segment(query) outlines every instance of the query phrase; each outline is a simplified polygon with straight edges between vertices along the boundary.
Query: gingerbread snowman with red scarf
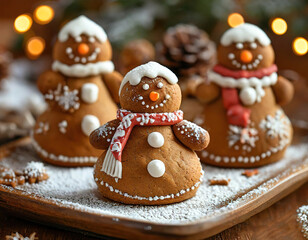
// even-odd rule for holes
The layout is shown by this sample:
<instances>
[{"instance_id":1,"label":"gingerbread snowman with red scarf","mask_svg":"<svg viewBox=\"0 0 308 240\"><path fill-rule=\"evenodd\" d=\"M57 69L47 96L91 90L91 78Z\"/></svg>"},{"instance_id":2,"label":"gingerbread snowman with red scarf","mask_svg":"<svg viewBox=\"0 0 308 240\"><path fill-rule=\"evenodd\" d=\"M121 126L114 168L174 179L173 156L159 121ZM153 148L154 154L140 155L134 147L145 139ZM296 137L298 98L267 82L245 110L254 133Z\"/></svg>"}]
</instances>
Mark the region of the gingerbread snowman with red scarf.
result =
<instances>
[{"instance_id":1,"label":"gingerbread snowman with red scarf","mask_svg":"<svg viewBox=\"0 0 308 240\"><path fill-rule=\"evenodd\" d=\"M209 135L205 130L193 123L183 120L183 112L179 109L181 102L181 92L176 75L165 67L155 62L149 62L130 71L124 78L121 84L119 95L122 109L118 110L117 119L109 122L91 133L90 138L91 144L98 149L106 150L97 161L94 172L94 177L100 191L104 197L123 203L153 205L166 204L183 201L195 195L202 179L202 169L200 161L194 150L202 150L209 144Z\"/></svg>"},{"instance_id":2,"label":"gingerbread snowman with red scarf","mask_svg":"<svg viewBox=\"0 0 308 240\"><path fill-rule=\"evenodd\" d=\"M201 124L203 128L207 129L212 137L211 143L207 149L199 152L201 160L209 164L227 167L254 167L277 161L282 158L286 149L291 141L293 133L291 123L281 108L293 98L293 85L286 79L277 75L277 67L274 63L274 52L269 38L261 29L254 25L246 23L230 29L222 35L218 49L218 63L209 74L209 81L198 86L197 96L205 105Z\"/></svg>"}]
</instances>

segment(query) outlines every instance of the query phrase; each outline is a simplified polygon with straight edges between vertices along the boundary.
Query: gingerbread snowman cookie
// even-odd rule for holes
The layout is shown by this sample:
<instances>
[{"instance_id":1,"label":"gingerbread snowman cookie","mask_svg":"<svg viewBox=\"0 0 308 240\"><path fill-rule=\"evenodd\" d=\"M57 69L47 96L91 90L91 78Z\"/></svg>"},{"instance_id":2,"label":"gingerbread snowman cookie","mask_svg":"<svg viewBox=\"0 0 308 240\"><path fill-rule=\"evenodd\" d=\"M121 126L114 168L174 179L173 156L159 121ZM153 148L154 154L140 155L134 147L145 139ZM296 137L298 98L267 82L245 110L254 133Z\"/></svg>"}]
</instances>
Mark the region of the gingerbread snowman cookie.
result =
<instances>
[{"instance_id":1,"label":"gingerbread snowman cookie","mask_svg":"<svg viewBox=\"0 0 308 240\"><path fill-rule=\"evenodd\" d=\"M207 131L190 122L183 120L183 112L179 110L181 102L181 92L176 75L165 67L155 62L150 62L133 69L124 77L119 93L122 109L118 110L117 118L94 131L90 136L90 141L93 146L99 149L105 150L95 165L94 177L100 192L105 197L122 203L152 205L166 204L178 202L194 197L202 179L202 169L199 159L194 150L202 150L208 145L209 137Z\"/></svg>"},{"instance_id":2,"label":"gingerbread snowman cookie","mask_svg":"<svg viewBox=\"0 0 308 240\"><path fill-rule=\"evenodd\" d=\"M293 96L293 85L286 79L277 75L277 67L274 63L274 52L269 38L261 29L254 25L246 23L226 31L222 37L218 49L218 63L209 74L209 82L200 84L197 91L197 97L205 104L203 118L205 122L200 125L208 130L212 138L211 143L207 149L198 153L203 162L214 165L228 167L254 167L277 161L282 158L286 149L291 142L293 133L291 123L280 107L289 102Z\"/></svg>"},{"instance_id":3,"label":"gingerbread snowman cookie","mask_svg":"<svg viewBox=\"0 0 308 240\"><path fill-rule=\"evenodd\" d=\"M48 104L48 108L42 115L38 117L37 122L33 130L33 142L36 150L42 159L53 164L65 166L90 166L95 163L100 152L91 146L87 138L93 130L112 119L116 116L118 97L117 93L122 79L121 75L114 71L114 65L111 60L112 54L111 46L103 29L98 25L84 16L80 16L66 24L60 31L53 50L53 58L52 71L48 71L42 74L38 80L38 87L44 96Z\"/></svg>"}]
</instances>

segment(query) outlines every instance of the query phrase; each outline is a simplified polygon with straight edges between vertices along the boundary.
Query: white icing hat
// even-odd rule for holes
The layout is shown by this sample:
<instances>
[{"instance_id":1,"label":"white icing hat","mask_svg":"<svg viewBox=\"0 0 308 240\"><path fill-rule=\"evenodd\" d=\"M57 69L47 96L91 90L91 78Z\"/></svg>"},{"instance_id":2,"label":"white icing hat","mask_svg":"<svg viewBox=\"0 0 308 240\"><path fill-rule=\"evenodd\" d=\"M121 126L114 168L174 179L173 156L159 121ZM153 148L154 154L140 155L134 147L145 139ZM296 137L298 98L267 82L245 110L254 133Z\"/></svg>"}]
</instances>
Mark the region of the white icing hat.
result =
<instances>
[{"instance_id":1,"label":"white icing hat","mask_svg":"<svg viewBox=\"0 0 308 240\"><path fill-rule=\"evenodd\" d=\"M271 42L267 35L266 36L265 32L255 25L247 23L245 23L233 28L231 28L225 32L221 38L220 43L224 46L228 46L232 44L233 43L254 42L254 41L258 40L260 44L264 46L268 46Z\"/></svg>"},{"instance_id":2,"label":"white icing hat","mask_svg":"<svg viewBox=\"0 0 308 240\"><path fill-rule=\"evenodd\" d=\"M60 31L58 35L58 37L59 41L64 42L71 36L74 38L78 37L82 34L84 34L90 37L96 37L100 42L104 42L107 40L107 36L103 28L88 18L82 15L78 17L67 23Z\"/></svg>"},{"instance_id":3,"label":"white icing hat","mask_svg":"<svg viewBox=\"0 0 308 240\"><path fill-rule=\"evenodd\" d=\"M119 95L124 85L128 82L132 85L138 85L143 77L155 78L159 76L164 78L171 84L175 84L179 81L178 80L177 76L170 70L167 67L163 66L156 62L151 61L147 63L139 66L133 69L129 72L126 74L121 83L121 85L119 91Z\"/></svg>"}]
</instances>

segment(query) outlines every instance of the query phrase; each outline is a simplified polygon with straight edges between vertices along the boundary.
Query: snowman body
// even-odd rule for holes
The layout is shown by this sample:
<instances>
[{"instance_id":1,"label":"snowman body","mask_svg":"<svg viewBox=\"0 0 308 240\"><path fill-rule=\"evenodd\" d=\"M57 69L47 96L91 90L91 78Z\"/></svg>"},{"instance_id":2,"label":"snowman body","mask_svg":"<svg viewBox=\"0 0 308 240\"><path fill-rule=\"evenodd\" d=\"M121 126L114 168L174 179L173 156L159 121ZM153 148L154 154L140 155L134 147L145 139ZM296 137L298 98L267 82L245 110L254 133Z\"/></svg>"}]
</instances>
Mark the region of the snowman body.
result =
<instances>
[{"instance_id":1,"label":"snowman body","mask_svg":"<svg viewBox=\"0 0 308 240\"><path fill-rule=\"evenodd\" d=\"M104 83L101 76L92 76L83 78L66 78L66 85L59 84L56 89L44 95L48 99L52 98L49 107L37 120L33 133L33 137L38 152L43 159L55 162L60 165L74 164L79 165L91 165L96 162L99 151L93 148L88 141L88 136L92 130L114 118L117 110L117 106L112 99L107 88ZM67 87L69 93L64 97L63 87ZM69 105L67 110L63 110L64 102ZM68 99L65 100L55 100L58 96ZM62 89L61 93L57 94L57 89Z\"/></svg>"},{"instance_id":2,"label":"snowman body","mask_svg":"<svg viewBox=\"0 0 308 240\"><path fill-rule=\"evenodd\" d=\"M115 201L128 203L131 204L146 204L150 205L165 204L182 201L194 195L200 183L202 175L202 170L198 156L191 150L178 141L172 130L172 126L136 126L132 131L129 139L127 142L122 154L122 163L123 167L122 174L122 179L114 180L116 179L101 171L106 154L105 151L99 158L95 166L94 177L100 191L106 197ZM151 142L151 133L159 135L164 139L163 145L157 144ZM157 169L152 163L158 163ZM151 162L154 160L158 160L158 162Z\"/></svg>"},{"instance_id":3,"label":"snowman body","mask_svg":"<svg viewBox=\"0 0 308 240\"><path fill-rule=\"evenodd\" d=\"M130 204L158 205L179 202L190 198L194 196L202 180L203 172L199 159L194 150L202 150L208 145L209 135L205 130L194 124L183 119L183 112L179 109L181 102L181 91L177 83L177 77L167 68L155 62L149 63L139 66L127 73L121 84L119 92L121 107L117 113L117 118L100 127L91 133L90 142L95 148L105 150L96 163L94 169L94 179L103 196L118 202Z\"/></svg>"},{"instance_id":4,"label":"snowman body","mask_svg":"<svg viewBox=\"0 0 308 240\"><path fill-rule=\"evenodd\" d=\"M213 165L233 167L252 167L263 165L266 160L266 163L274 162L282 158L286 149L290 144L293 132L291 124L288 118L284 113L280 106L276 102L274 94L271 87L264 88L265 94L261 101L247 107L251 110L250 121L247 127L236 126L228 123L225 109L223 105L223 101L221 97L214 101L208 104L204 107L203 118L206 122L200 125L204 128L207 129L212 136L217 136L211 138L211 143L207 149L197 153L202 161Z\"/></svg>"},{"instance_id":5,"label":"snowman body","mask_svg":"<svg viewBox=\"0 0 308 240\"><path fill-rule=\"evenodd\" d=\"M43 73L39 78L37 84L44 97L48 104L48 109L39 117L33 130L33 144L37 152L43 160L57 165L66 166L91 166L96 162L99 152L89 144L88 137L93 130L112 119L116 116L117 106L115 102L118 98L114 96L114 92L117 92L123 77L114 70L114 66L111 60L112 54L111 46L103 29L85 16L81 16L64 25L58 34L58 38L53 49L53 57L52 70Z\"/></svg>"}]
</instances>

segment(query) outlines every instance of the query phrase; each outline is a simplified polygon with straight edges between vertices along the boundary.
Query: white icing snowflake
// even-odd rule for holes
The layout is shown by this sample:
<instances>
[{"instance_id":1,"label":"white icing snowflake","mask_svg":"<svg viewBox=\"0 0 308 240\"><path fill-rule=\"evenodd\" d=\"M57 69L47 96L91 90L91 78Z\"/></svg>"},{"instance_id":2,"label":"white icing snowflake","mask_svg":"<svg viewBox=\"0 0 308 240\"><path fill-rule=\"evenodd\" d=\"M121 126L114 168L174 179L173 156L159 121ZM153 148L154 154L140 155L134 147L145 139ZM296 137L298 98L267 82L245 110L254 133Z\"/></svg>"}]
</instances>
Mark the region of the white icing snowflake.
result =
<instances>
[{"instance_id":1,"label":"white icing snowflake","mask_svg":"<svg viewBox=\"0 0 308 240\"><path fill-rule=\"evenodd\" d=\"M74 110L78 110L80 106L78 94L79 93L77 89L75 89L71 91L69 90L68 86L63 86L63 89L61 84L59 84L56 90L52 91L53 90L49 90L47 94L45 94L45 99L49 100L53 100L58 103L58 104L63 110L67 111Z\"/></svg>"},{"instance_id":2,"label":"white icing snowflake","mask_svg":"<svg viewBox=\"0 0 308 240\"><path fill-rule=\"evenodd\" d=\"M275 116L273 117L269 115L265 116L267 117L261 121L259 127L266 132L267 137L272 138L277 138L277 136L280 140L285 139L289 137L289 118L285 117L282 110L278 110L275 114Z\"/></svg>"},{"instance_id":3,"label":"white icing snowflake","mask_svg":"<svg viewBox=\"0 0 308 240\"><path fill-rule=\"evenodd\" d=\"M251 127L242 128L242 127L234 125L229 125L229 127L228 144L230 148L233 147L237 150L239 150L239 146L238 143L240 143L242 148L242 150L251 151L251 149L255 147L255 142L259 139L258 135L258 131L255 128Z\"/></svg>"},{"instance_id":4,"label":"white icing snowflake","mask_svg":"<svg viewBox=\"0 0 308 240\"><path fill-rule=\"evenodd\" d=\"M78 90L75 89L71 91L69 90L68 86L64 86L63 89L63 93L60 95L55 96L55 100L58 102L59 106L62 106L64 110L68 111L69 110L72 108L75 110L79 109L80 103L79 103Z\"/></svg>"}]
</instances>

